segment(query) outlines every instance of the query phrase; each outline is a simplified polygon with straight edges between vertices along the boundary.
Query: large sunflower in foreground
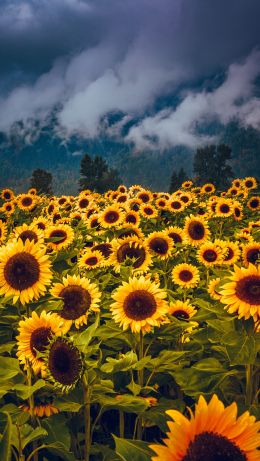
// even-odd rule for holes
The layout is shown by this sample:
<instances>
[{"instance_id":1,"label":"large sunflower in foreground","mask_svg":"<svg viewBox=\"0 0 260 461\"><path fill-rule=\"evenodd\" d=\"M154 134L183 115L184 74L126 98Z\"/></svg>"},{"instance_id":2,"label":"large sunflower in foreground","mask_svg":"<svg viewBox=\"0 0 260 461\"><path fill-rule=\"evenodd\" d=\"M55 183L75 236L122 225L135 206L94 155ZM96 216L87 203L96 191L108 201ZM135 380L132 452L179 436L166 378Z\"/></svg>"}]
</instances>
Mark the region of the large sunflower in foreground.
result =
<instances>
[{"instance_id":1,"label":"large sunflower in foreground","mask_svg":"<svg viewBox=\"0 0 260 461\"><path fill-rule=\"evenodd\" d=\"M174 283L185 288L193 288L197 285L198 285L200 278L199 271L195 265L184 263L182 263L175 266L172 271L172 278Z\"/></svg>"},{"instance_id":2,"label":"large sunflower in foreground","mask_svg":"<svg viewBox=\"0 0 260 461\"><path fill-rule=\"evenodd\" d=\"M142 276L139 278L133 277L127 282L123 282L121 286L116 289L112 296L115 301L111 306L112 315L115 322L120 324L125 331L130 327L133 333L148 332L155 326L159 326L166 319L166 315L168 311L168 304L165 300L166 296L166 292L159 287L159 285Z\"/></svg>"},{"instance_id":3,"label":"large sunflower in foreground","mask_svg":"<svg viewBox=\"0 0 260 461\"><path fill-rule=\"evenodd\" d=\"M25 365L29 360L33 369L36 374L43 370L44 373L44 365L42 357L37 357L37 353L43 353L48 345L50 340L53 335L60 335L63 331L63 323L59 317L55 314L43 312L39 315L34 311L31 317L20 321L18 329L19 333L17 337L18 347L17 355L20 362Z\"/></svg>"},{"instance_id":4,"label":"large sunflower in foreground","mask_svg":"<svg viewBox=\"0 0 260 461\"><path fill-rule=\"evenodd\" d=\"M0 249L0 295L7 297L13 297L14 304L19 298L22 305L38 298L45 293L52 277L51 268L51 263L48 256L45 253L45 249L38 244L27 240L24 244L20 238L17 242L10 243Z\"/></svg>"},{"instance_id":5,"label":"large sunflower in foreground","mask_svg":"<svg viewBox=\"0 0 260 461\"><path fill-rule=\"evenodd\" d=\"M166 445L150 445L150 448L155 452L157 456L150 458L155 461L259 461L259 452L257 449L260 443L259 431L260 423L255 421L255 417L246 412L237 418L237 404L234 402L226 408L216 395L213 396L208 404L202 395L200 397L193 414L190 409L190 420L176 410L169 410L165 412L174 420L167 423L171 432L167 432L168 438L163 440Z\"/></svg>"},{"instance_id":6,"label":"large sunflower in foreground","mask_svg":"<svg viewBox=\"0 0 260 461\"><path fill-rule=\"evenodd\" d=\"M101 294L96 284L91 282L87 278L74 275L73 276L67 275L67 277L63 277L62 283L55 283L50 291L53 296L61 298L63 306L61 311L58 312L58 315L69 330L73 322L78 329L82 325L87 323L88 316L91 311L94 312L100 311L98 306L100 302Z\"/></svg>"},{"instance_id":7,"label":"large sunflower in foreground","mask_svg":"<svg viewBox=\"0 0 260 461\"><path fill-rule=\"evenodd\" d=\"M83 371L83 362L81 353L71 340L60 337L52 339L44 355L44 362L46 369L46 378L52 382L55 387L60 388L63 392L67 392L75 387L82 375Z\"/></svg>"},{"instance_id":8,"label":"large sunflower in foreground","mask_svg":"<svg viewBox=\"0 0 260 461\"><path fill-rule=\"evenodd\" d=\"M237 312L240 318L244 317L247 320L251 315L256 322L260 315L260 266L254 266L253 264L249 264L248 268L239 268L238 266L234 266L234 271L229 279L229 282L223 285L220 291L221 297L221 303L225 304L225 309L227 309L229 313L233 313Z\"/></svg>"},{"instance_id":9,"label":"large sunflower in foreground","mask_svg":"<svg viewBox=\"0 0 260 461\"><path fill-rule=\"evenodd\" d=\"M185 218L185 225L184 229L185 235L188 241L191 245L195 246L199 245L204 242L209 238L210 233L207 222L204 219L196 217L191 215L191 216Z\"/></svg>"}]
</instances>

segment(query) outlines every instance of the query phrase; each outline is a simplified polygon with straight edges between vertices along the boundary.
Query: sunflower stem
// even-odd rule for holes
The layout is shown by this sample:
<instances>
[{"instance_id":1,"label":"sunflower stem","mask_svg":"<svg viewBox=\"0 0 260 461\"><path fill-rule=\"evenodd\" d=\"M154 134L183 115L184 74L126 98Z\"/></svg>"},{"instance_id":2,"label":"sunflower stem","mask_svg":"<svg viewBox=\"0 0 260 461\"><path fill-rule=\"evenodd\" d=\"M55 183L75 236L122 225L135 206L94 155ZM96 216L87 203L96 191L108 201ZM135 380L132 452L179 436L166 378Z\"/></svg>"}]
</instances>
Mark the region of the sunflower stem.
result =
<instances>
[{"instance_id":1,"label":"sunflower stem","mask_svg":"<svg viewBox=\"0 0 260 461\"><path fill-rule=\"evenodd\" d=\"M139 342L139 361L142 360L142 359L144 355L144 340L142 331L140 331ZM141 440L142 438L142 418L141 415L138 419L137 428L137 439ZM143 387L144 383L144 370L142 369L138 371L138 383L141 388Z\"/></svg>"},{"instance_id":2,"label":"sunflower stem","mask_svg":"<svg viewBox=\"0 0 260 461\"><path fill-rule=\"evenodd\" d=\"M89 461L90 457L91 439L91 429L90 408L90 388L88 384L85 375L83 378L84 405L84 411L85 431L85 461Z\"/></svg>"},{"instance_id":3,"label":"sunflower stem","mask_svg":"<svg viewBox=\"0 0 260 461\"><path fill-rule=\"evenodd\" d=\"M35 395L31 394L28 399L30 413L32 426L35 428L37 426L36 421L36 419L34 413L34 396ZM28 387L31 387L32 383L32 379L31 366L28 360L27 363L27 379ZM38 451L34 451L37 450L37 441L33 441L33 449L34 453L33 458L34 461L38 461Z\"/></svg>"},{"instance_id":4,"label":"sunflower stem","mask_svg":"<svg viewBox=\"0 0 260 461\"><path fill-rule=\"evenodd\" d=\"M119 436L120 438L124 438L124 412L121 410L119 410Z\"/></svg>"},{"instance_id":5,"label":"sunflower stem","mask_svg":"<svg viewBox=\"0 0 260 461\"><path fill-rule=\"evenodd\" d=\"M250 407L252 403L253 397L253 378L252 374L253 368L251 364L247 364L246 367L246 393L245 400L246 406Z\"/></svg>"}]
</instances>

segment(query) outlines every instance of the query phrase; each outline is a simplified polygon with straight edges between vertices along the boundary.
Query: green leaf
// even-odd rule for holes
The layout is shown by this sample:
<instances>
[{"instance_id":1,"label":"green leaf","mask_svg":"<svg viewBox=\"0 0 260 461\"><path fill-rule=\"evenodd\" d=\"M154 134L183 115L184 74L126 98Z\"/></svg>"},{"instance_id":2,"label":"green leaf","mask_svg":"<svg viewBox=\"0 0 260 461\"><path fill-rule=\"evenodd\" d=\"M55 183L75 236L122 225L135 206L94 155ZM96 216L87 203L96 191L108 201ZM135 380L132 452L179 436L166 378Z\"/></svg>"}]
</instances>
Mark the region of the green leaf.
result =
<instances>
[{"instance_id":1,"label":"green leaf","mask_svg":"<svg viewBox=\"0 0 260 461\"><path fill-rule=\"evenodd\" d=\"M119 359L115 359L110 357L107 358L107 362L101 366L101 371L105 373L113 373L121 371L126 371L132 369L134 364L138 361L137 355L134 351L130 351L125 354L122 354L120 358Z\"/></svg>"},{"instance_id":2,"label":"green leaf","mask_svg":"<svg viewBox=\"0 0 260 461\"><path fill-rule=\"evenodd\" d=\"M125 439L119 438L113 435L115 442L116 447L115 452L120 456L123 461L151 461L151 456L155 454L149 447L148 443L140 441L136 441Z\"/></svg>"},{"instance_id":3,"label":"green leaf","mask_svg":"<svg viewBox=\"0 0 260 461\"><path fill-rule=\"evenodd\" d=\"M86 329L75 338L74 342L75 346L79 348L82 352L88 352L88 348L89 344L94 336L99 325L99 320L100 322L99 316L97 316L95 322Z\"/></svg>"},{"instance_id":4,"label":"green leaf","mask_svg":"<svg viewBox=\"0 0 260 461\"><path fill-rule=\"evenodd\" d=\"M160 354L155 358L150 360L146 367L151 370L156 370L156 372L168 372L174 370L175 370L178 365L179 364L173 363L177 361L178 361L184 357L188 352L189 351L180 351L164 350L160 352Z\"/></svg>"},{"instance_id":5,"label":"green leaf","mask_svg":"<svg viewBox=\"0 0 260 461\"><path fill-rule=\"evenodd\" d=\"M19 384L15 385L12 389L15 390L18 396L19 397L23 400L25 400L29 398L33 393L42 388L45 386L45 381L41 379L40 379L32 386L25 385L23 384Z\"/></svg>"},{"instance_id":6,"label":"green leaf","mask_svg":"<svg viewBox=\"0 0 260 461\"><path fill-rule=\"evenodd\" d=\"M241 337L241 334L236 342L230 343L233 345L227 345L226 348L227 353L231 365L239 365L254 364L256 357L256 353L255 340L253 336L248 337L248 336ZM232 339L234 340L234 335ZM231 337L230 340L231 342Z\"/></svg>"},{"instance_id":7,"label":"green leaf","mask_svg":"<svg viewBox=\"0 0 260 461\"><path fill-rule=\"evenodd\" d=\"M4 380L8 380L19 374L21 372L18 359L11 358L7 357L0 357L0 379Z\"/></svg>"},{"instance_id":8,"label":"green leaf","mask_svg":"<svg viewBox=\"0 0 260 461\"><path fill-rule=\"evenodd\" d=\"M133 413L141 413L145 411L149 407L149 403L145 399L128 394L124 394L117 397L113 397L102 395L97 399L101 406L111 409L120 409L123 411Z\"/></svg>"},{"instance_id":9,"label":"green leaf","mask_svg":"<svg viewBox=\"0 0 260 461\"><path fill-rule=\"evenodd\" d=\"M142 388L138 383L137 385L133 379L132 378L131 383L126 386L130 391L135 396L139 395Z\"/></svg>"},{"instance_id":10,"label":"green leaf","mask_svg":"<svg viewBox=\"0 0 260 461\"><path fill-rule=\"evenodd\" d=\"M40 427L34 428L36 429L30 428L32 427L28 425L23 425L21 428L22 436L22 448L24 449L26 446L27 445L32 442L48 435L47 431L44 428ZM29 430L28 431L26 430L27 434L28 435L24 436L25 427L27 430L27 426L28 426Z\"/></svg>"},{"instance_id":11,"label":"green leaf","mask_svg":"<svg viewBox=\"0 0 260 461\"><path fill-rule=\"evenodd\" d=\"M11 418L9 414L5 412L5 414L7 417L7 423L4 432L0 441L0 457L1 461L10 461L11 459L11 433L12 423Z\"/></svg>"},{"instance_id":12,"label":"green leaf","mask_svg":"<svg viewBox=\"0 0 260 461\"><path fill-rule=\"evenodd\" d=\"M46 430L48 435L45 441L46 444L50 444L59 442L65 447L67 451L69 451L70 445L70 435L65 416L66 415L58 414L51 417L52 418L47 418L41 423Z\"/></svg>"}]
</instances>

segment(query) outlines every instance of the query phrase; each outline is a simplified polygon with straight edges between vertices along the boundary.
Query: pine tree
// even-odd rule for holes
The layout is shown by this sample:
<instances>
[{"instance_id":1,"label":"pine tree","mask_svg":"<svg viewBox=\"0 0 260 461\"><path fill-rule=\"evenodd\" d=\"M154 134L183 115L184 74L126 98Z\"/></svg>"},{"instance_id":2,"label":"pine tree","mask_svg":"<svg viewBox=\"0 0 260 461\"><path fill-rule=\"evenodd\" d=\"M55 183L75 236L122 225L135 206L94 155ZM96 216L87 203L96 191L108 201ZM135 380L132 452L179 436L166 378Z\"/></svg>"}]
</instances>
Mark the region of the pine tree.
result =
<instances>
[{"instance_id":1,"label":"pine tree","mask_svg":"<svg viewBox=\"0 0 260 461\"><path fill-rule=\"evenodd\" d=\"M173 171L171 178L170 186L169 189L169 193L172 193L179 189L183 182L187 180L188 178L186 173L182 167L177 174L176 171Z\"/></svg>"},{"instance_id":2,"label":"pine tree","mask_svg":"<svg viewBox=\"0 0 260 461\"><path fill-rule=\"evenodd\" d=\"M52 195L52 174L42 169L37 169L33 171L31 179L30 178L31 187L36 189L38 194L41 194Z\"/></svg>"},{"instance_id":3,"label":"pine tree","mask_svg":"<svg viewBox=\"0 0 260 461\"><path fill-rule=\"evenodd\" d=\"M93 160L87 153L82 159L81 163L80 172L80 178L79 182L80 186L80 190L89 189L101 193L103 193L109 189L115 189L122 182L116 169L109 169L109 168L105 160L101 157L97 155Z\"/></svg>"},{"instance_id":4,"label":"pine tree","mask_svg":"<svg viewBox=\"0 0 260 461\"><path fill-rule=\"evenodd\" d=\"M231 148L225 144L217 145L212 145L197 149L196 153L194 157L193 168L195 173L197 177L198 184L202 185L207 182L212 182L218 189L222 189L227 187L230 181L234 176L232 169L228 161L231 160Z\"/></svg>"}]
</instances>

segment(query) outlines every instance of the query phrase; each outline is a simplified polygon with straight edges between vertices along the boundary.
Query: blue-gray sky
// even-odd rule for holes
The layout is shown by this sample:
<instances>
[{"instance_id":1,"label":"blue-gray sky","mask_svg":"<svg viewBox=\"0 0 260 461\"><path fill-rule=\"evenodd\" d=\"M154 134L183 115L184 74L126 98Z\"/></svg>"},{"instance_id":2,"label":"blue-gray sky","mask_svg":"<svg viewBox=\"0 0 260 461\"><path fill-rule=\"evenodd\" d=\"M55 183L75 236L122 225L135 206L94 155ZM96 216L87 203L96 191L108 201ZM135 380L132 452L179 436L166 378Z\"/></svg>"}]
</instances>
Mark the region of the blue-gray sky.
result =
<instances>
[{"instance_id":1,"label":"blue-gray sky","mask_svg":"<svg viewBox=\"0 0 260 461\"><path fill-rule=\"evenodd\" d=\"M244 126L252 126L260 130L260 108L255 82L260 73L259 29L260 4L258 0L0 0L0 131L9 132L15 122L22 120L28 132L35 130L34 121L38 120L41 126L46 125L55 109L57 117L57 132L64 137L76 134L86 137L94 137L105 131L113 136L119 136L125 123L138 119L126 136L126 140L134 143L137 149L156 147L164 148L178 144L192 146L208 140L206 136L198 133L197 125L205 120L217 120L224 124L235 118ZM150 111L157 99L168 93L177 94L179 103L174 107L168 107L157 112ZM194 82L205 80L224 73L217 87L210 91L202 87L195 87ZM122 112L123 116L119 122L111 127L106 121L106 115L114 111Z\"/></svg>"}]
</instances>

